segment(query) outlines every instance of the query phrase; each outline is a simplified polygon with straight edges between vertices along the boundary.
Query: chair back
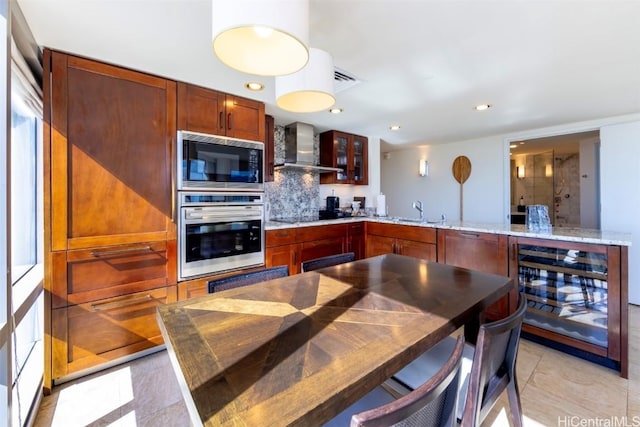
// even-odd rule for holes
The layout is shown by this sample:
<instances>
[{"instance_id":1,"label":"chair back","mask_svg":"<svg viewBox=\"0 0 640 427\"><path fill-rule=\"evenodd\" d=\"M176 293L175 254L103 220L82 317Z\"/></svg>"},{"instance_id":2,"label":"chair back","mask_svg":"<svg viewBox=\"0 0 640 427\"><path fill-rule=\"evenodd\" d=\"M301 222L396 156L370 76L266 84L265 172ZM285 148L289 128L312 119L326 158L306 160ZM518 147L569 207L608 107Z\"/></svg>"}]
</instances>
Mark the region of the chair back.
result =
<instances>
[{"instance_id":1,"label":"chair back","mask_svg":"<svg viewBox=\"0 0 640 427\"><path fill-rule=\"evenodd\" d=\"M512 414L516 413L517 417L521 417L518 388L515 372L515 367L521 328L527 305L525 294L520 294L518 307L515 312L501 320L481 325L478 336L469 381L469 388L467 394L461 422L461 426L479 426L505 389L511 387L510 403ZM522 420L514 420L515 425L521 425ZM519 401L511 402L512 396ZM513 408L515 403L519 408Z\"/></svg>"},{"instance_id":2,"label":"chair back","mask_svg":"<svg viewBox=\"0 0 640 427\"><path fill-rule=\"evenodd\" d=\"M355 252L349 252L345 253L318 258L302 262L302 271L304 272L316 270L322 268L336 265L348 262L355 261Z\"/></svg>"},{"instance_id":3,"label":"chair back","mask_svg":"<svg viewBox=\"0 0 640 427\"><path fill-rule=\"evenodd\" d=\"M208 281L208 293L212 293L234 288L245 286L269 280L288 276L288 266L284 265L249 272L245 272L221 278Z\"/></svg>"},{"instance_id":4,"label":"chair back","mask_svg":"<svg viewBox=\"0 0 640 427\"><path fill-rule=\"evenodd\" d=\"M440 370L426 382L409 393L392 402L364 412L353 415L351 421L351 427L397 426L404 427L452 426L456 424L457 393L459 380L459 375L464 345L464 336L460 334L450 357Z\"/></svg>"}]
</instances>

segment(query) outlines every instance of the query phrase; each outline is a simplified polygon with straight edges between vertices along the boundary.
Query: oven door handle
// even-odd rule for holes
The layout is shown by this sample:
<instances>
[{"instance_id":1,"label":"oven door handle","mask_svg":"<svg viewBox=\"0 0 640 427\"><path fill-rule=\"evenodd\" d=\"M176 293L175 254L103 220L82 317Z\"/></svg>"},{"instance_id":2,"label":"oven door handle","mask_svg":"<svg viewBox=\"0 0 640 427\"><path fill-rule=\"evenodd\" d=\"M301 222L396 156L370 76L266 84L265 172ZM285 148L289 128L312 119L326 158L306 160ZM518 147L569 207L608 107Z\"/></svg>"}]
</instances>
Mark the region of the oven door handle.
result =
<instances>
[{"instance_id":1,"label":"oven door handle","mask_svg":"<svg viewBox=\"0 0 640 427\"><path fill-rule=\"evenodd\" d=\"M227 214L201 214L187 213L184 219L191 220L219 220L221 219L227 221L238 221L251 219L252 220L261 220L263 216L258 216L253 213L244 215L240 214L235 214L231 215Z\"/></svg>"}]
</instances>

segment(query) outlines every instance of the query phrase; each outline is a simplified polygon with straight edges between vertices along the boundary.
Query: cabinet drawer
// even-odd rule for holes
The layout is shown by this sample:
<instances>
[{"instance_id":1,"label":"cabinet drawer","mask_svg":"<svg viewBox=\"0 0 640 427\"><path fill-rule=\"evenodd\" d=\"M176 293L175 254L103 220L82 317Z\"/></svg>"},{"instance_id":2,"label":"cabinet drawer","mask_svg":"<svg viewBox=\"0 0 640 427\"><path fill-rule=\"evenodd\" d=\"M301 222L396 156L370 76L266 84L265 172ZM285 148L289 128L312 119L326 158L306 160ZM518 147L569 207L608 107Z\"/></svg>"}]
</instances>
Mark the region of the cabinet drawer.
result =
<instances>
[{"instance_id":1,"label":"cabinet drawer","mask_svg":"<svg viewBox=\"0 0 640 427\"><path fill-rule=\"evenodd\" d=\"M105 247L88 250L67 251L66 263L54 263L53 286L57 304L64 304L66 299L66 304L78 304L135 292L162 287L168 285L167 254L166 242L156 242L110 247Z\"/></svg>"},{"instance_id":2,"label":"cabinet drawer","mask_svg":"<svg viewBox=\"0 0 640 427\"><path fill-rule=\"evenodd\" d=\"M297 237L296 229L292 228L286 228L288 229L283 229L267 230L265 239L266 243L266 247L271 247L284 245L291 244L295 242Z\"/></svg>"},{"instance_id":3,"label":"cabinet drawer","mask_svg":"<svg viewBox=\"0 0 640 427\"><path fill-rule=\"evenodd\" d=\"M437 240L436 233L436 228L417 226L395 224L375 223L367 223L367 234L383 236L426 243L431 243L435 244Z\"/></svg>"},{"instance_id":4,"label":"cabinet drawer","mask_svg":"<svg viewBox=\"0 0 640 427\"><path fill-rule=\"evenodd\" d=\"M346 224L337 224L335 225L326 225L306 227L302 227L298 229L297 238L297 242L303 242L323 239L336 238L342 238L346 237Z\"/></svg>"},{"instance_id":5,"label":"cabinet drawer","mask_svg":"<svg viewBox=\"0 0 640 427\"><path fill-rule=\"evenodd\" d=\"M163 343L156 319L156 306L176 301L176 285L150 291L135 293L120 297L101 300L54 310L52 314L52 328L54 351L59 357L54 357L54 379L68 374L92 367Z\"/></svg>"}]
</instances>

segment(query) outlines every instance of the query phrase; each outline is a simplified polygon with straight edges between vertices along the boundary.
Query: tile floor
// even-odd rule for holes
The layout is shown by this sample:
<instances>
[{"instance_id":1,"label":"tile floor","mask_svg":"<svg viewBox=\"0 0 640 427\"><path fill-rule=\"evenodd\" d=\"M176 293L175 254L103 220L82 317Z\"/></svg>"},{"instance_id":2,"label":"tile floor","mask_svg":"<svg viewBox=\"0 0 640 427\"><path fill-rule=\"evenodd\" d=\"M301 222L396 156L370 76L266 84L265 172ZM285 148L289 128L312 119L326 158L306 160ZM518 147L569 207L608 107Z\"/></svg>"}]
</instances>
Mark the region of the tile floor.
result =
<instances>
[{"instance_id":1,"label":"tile floor","mask_svg":"<svg viewBox=\"0 0 640 427\"><path fill-rule=\"evenodd\" d=\"M617 372L522 339L518 357L517 368L525 426L556 426L560 427L597 426L640 426L640 306L630 306L630 369L629 380L622 379ZM166 350L56 387L51 395L44 398L35 422L35 427L50 426L70 427L76 426L189 426L188 416L166 353ZM509 426L507 400L505 395L485 421L482 426Z\"/></svg>"}]
</instances>

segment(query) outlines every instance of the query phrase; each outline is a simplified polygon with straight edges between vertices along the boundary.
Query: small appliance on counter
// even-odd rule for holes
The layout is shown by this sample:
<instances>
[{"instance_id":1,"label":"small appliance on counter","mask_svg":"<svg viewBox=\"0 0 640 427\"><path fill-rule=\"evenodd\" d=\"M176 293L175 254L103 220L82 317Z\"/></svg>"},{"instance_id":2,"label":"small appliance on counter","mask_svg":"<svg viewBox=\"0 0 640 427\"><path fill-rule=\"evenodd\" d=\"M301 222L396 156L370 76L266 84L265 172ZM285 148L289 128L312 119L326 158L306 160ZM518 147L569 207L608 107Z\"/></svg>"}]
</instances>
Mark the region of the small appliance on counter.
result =
<instances>
[{"instance_id":1,"label":"small appliance on counter","mask_svg":"<svg viewBox=\"0 0 640 427\"><path fill-rule=\"evenodd\" d=\"M326 209L328 210L319 210L319 219L322 220L331 219L346 218L351 217L351 214L347 212L344 212L339 209L330 210Z\"/></svg>"},{"instance_id":2,"label":"small appliance on counter","mask_svg":"<svg viewBox=\"0 0 640 427\"><path fill-rule=\"evenodd\" d=\"M327 196L326 201L326 210L328 211L332 211L339 210L340 206L340 201L339 197L335 196Z\"/></svg>"}]
</instances>

